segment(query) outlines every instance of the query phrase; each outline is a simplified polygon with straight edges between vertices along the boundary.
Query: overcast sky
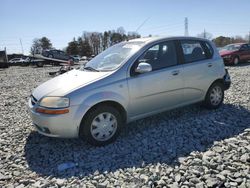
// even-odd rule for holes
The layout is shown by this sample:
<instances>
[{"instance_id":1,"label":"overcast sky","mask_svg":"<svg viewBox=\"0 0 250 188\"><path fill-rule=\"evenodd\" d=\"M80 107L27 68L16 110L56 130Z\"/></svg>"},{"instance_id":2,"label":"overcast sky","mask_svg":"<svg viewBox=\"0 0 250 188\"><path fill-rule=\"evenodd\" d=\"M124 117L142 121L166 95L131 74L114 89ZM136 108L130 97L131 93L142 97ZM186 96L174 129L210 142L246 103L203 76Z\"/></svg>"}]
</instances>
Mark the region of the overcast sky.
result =
<instances>
[{"instance_id":1,"label":"overcast sky","mask_svg":"<svg viewBox=\"0 0 250 188\"><path fill-rule=\"evenodd\" d=\"M67 46L67 43L75 37L81 36L83 31L102 31L116 29L122 25L126 31L134 31L146 20L145 24L138 31L142 36L155 35L184 35L184 19L188 16L189 28L189 35L196 36L205 29L215 37L222 35L225 36L231 36L240 35L244 37L250 32L250 0L211 0L207 1L203 0L154 0L106 0L104 1L98 0L5 0L0 0L0 21L1 25L0 34L0 50L6 47L8 53L21 53L20 38L22 42L25 54L28 54L32 43L32 39L44 36L49 38L55 48L61 49Z\"/></svg>"}]
</instances>

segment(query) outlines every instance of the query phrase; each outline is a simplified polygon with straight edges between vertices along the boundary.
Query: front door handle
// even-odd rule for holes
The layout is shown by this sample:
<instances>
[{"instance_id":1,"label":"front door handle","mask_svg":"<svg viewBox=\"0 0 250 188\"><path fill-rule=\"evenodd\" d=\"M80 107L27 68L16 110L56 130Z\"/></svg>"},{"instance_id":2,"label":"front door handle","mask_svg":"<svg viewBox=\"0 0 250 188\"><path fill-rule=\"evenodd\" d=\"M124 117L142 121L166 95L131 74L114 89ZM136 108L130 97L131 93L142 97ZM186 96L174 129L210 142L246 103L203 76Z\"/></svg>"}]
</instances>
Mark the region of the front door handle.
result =
<instances>
[{"instance_id":1,"label":"front door handle","mask_svg":"<svg viewBox=\"0 0 250 188\"><path fill-rule=\"evenodd\" d=\"M173 77L174 76L178 75L180 71L178 70L176 70L172 72Z\"/></svg>"},{"instance_id":2,"label":"front door handle","mask_svg":"<svg viewBox=\"0 0 250 188\"><path fill-rule=\"evenodd\" d=\"M208 63L208 67L212 67L212 63Z\"/></svg>"}]
</instances>

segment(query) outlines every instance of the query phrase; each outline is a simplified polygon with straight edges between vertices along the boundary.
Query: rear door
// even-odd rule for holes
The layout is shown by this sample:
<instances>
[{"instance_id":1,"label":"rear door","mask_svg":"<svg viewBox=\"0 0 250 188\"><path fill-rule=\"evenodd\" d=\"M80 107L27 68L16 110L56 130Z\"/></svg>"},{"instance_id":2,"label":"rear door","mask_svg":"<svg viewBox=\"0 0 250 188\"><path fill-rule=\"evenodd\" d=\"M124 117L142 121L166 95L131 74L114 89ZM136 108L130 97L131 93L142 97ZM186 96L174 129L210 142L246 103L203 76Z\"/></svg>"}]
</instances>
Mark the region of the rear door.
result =
<instances>
[{"instance_id":1,"label":"rear door","mask_svg":"<svg viewBox=\"0 0 250 188\"><path fill-rule=\"evenodd\" d=\"M216 76L216 63L212 60L213 52L213 48L206 42L198 40L187 40L183 39L179 43L182 53L183 60L183 67L184 89L184 99L187 104L203 100L205 96L206 92L213 80Z\"/></svg>"},{"instance_id":2,"label":"rear door","mask_svg":"<svg viewBox=\"0 0 250 188\"><path fill-rule=\"evenodd\" d=\"M154 45L144 52L144 54L135 62L130 71L130 76L128 79L128 84L130 99L129 109L128 111L130 117L134 117L142 115L150 114L167 108L171 108L178 105L182 104L183 95L183 91L182 66L178 62L175 43L174 41L166 41ZM148 63L152 66L152 70L153 71L141 74L136 74L134 71L140 62L144 62Z\"/></svg>"}]
</instances>

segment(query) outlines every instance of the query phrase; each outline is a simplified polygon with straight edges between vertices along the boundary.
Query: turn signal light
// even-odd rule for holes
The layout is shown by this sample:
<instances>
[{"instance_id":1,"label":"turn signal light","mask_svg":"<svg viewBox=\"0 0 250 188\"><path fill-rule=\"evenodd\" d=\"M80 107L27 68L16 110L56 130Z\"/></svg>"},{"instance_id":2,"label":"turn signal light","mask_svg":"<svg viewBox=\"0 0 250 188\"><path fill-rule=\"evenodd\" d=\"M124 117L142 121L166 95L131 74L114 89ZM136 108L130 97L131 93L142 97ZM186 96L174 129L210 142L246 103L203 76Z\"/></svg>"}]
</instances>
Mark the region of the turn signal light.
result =
<instances>
[{"instance_id":1,"label":"turn signal light","mask_svg":"<svg viewBox=\"0 0 250 188\"><path fill-rule=\"evenodd\" d=\"M55 114L53 115L60 114L64 114L69 113L69 109L51 109L37 108L36 111L37 112L45 114Z\"/></svg>"}]
</instances>

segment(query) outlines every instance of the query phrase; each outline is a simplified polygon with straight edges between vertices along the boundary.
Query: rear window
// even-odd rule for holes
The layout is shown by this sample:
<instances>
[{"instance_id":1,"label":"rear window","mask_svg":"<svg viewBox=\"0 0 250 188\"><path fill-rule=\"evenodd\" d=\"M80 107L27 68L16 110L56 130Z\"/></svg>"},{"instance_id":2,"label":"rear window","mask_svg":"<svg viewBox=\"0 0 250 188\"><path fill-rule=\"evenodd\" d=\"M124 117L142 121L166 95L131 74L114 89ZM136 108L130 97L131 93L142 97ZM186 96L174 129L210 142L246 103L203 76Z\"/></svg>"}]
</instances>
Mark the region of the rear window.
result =
<instances>
[{"instance_id":1,"label":"rear window","mask_svg":"<svg viewBox=\"0 0 250 188\"><path fill-rule=\"evenodd\" d=\"M211 58L213 53L212 48L209 44L202 44L202 42L201 41L189 40L183 40L182 42L181 40L181 45L183 52L184 58L184 62L187 63L199 61Z\"/></svg>"}]
</instances>

